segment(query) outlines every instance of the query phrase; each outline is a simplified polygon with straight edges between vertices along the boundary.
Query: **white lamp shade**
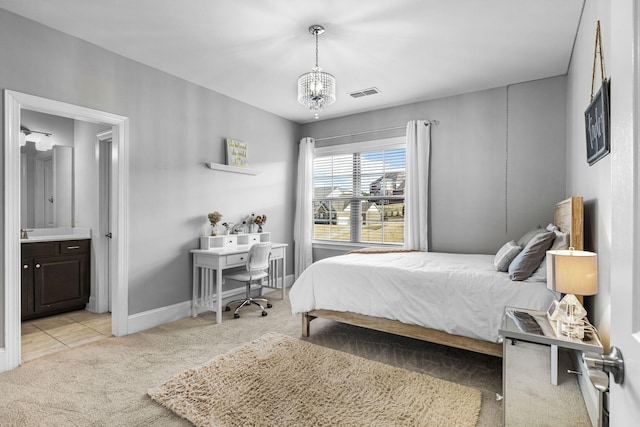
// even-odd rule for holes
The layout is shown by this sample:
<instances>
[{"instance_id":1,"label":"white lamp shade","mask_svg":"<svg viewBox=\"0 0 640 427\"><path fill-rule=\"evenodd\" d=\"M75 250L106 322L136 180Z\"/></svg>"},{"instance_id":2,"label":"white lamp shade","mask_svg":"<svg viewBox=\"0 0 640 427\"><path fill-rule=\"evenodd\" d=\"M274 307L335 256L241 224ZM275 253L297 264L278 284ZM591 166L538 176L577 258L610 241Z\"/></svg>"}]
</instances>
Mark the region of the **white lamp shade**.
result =
<instances>
[{"instance_id":1,"label":"white lamp shade","mask_svg":"<svg viewBox=\"0 0 640 427\"><path fill-rule=\"evenodd\" d=\"M547 287L560 293L579 295L595 295L598 291L598 277L597 254L585 251L565 250L547 251Z\"/></svg>"}]
</instances>

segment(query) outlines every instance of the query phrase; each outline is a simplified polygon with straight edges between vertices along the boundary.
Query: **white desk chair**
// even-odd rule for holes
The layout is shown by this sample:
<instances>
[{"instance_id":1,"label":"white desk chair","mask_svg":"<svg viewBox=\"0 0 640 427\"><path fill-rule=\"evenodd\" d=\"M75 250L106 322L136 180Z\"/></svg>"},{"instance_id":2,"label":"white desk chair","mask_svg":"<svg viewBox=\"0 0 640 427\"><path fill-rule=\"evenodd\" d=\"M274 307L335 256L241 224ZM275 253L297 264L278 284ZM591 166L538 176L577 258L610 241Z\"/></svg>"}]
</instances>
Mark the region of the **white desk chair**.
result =
<instances>
[{"instance_id":1,"label":"white desk chair","mask_svg":"<svg viewBox=\"0 0 640 427\"><path fill-rule=\"evenodd\" d=\"M258 306L262 309L262 316L269 314L265 311L265 307L260 303L265 303L267 309L273 306L264 298L251 298L251 285L255 283L262 284L263 280L269 276L271 245L270 243L255 243L249 250L246 263L246 272L237 273L225 276L226 280L231 280L246 283L246 297L242 300L235 300L228 303L225 308L225 311L230 311L229 305L236 303L240 303L234 312L234 318L239 318L239 310L246 305L254 304Z\"/></svg>"}]
</instances>

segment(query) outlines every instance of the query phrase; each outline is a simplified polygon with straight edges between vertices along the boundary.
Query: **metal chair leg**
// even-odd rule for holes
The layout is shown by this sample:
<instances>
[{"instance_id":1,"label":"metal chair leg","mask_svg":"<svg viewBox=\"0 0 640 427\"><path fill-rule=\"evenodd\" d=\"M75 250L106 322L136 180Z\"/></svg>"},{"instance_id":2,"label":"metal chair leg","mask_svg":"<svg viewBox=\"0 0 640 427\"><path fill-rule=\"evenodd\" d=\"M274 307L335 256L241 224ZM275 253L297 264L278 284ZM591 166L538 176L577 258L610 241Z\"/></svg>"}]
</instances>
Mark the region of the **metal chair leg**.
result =
<instances>
[{"instance_id":1,"label":"metal chair leg","mask_svg":"<svg viewBox=\"0 0 640 427\"><path fill-rule=\"evenodd\" d=\"M267 299L263 298L252 298L253 301L257 301L262 302L265 306L266 304L266 308L272 308L272 304Z\"/></svg>"},{"instance_id":2,"label":"metal chair leg","mask_svg":"<svg viewBox=\"0 0 640 427\"><path fill-rule=\"evenodd\" d=\"M251 283L246 283L246 295L245 299L241 300L234 300L226 304L225 311L231 311L230 305L237 303L239 303L234 312L234 318L240 318L239 311L242 307L249 305L254 304L260 307L262 311L262 316L266 316L268 314L265 309L261 302L265 304L267 308L272 308L272 304L268 300L264 298L251 298Z\"/></svg>"}]
</instances>

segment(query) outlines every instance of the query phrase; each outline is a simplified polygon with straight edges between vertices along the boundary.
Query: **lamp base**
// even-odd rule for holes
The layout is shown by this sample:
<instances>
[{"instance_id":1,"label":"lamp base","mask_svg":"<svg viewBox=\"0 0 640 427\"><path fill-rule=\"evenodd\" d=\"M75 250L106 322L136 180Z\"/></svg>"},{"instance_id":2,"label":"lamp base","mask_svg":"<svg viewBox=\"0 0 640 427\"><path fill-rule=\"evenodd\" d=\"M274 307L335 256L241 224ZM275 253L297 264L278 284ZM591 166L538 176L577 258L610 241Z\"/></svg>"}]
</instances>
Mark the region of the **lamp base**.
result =
<instances>
[{"instance_id":1,"label":"lamp base","mask_svg":"<svg viewBox=\"0 0 640 427\"><path fill-rule=\"evenodd\" d=\"M582 340L584 337L585 323L581 320L574 323L566 322L559 322L560 328L560 333L568 337L573 338L577 338Z\"/></svg>"}]
</instances>

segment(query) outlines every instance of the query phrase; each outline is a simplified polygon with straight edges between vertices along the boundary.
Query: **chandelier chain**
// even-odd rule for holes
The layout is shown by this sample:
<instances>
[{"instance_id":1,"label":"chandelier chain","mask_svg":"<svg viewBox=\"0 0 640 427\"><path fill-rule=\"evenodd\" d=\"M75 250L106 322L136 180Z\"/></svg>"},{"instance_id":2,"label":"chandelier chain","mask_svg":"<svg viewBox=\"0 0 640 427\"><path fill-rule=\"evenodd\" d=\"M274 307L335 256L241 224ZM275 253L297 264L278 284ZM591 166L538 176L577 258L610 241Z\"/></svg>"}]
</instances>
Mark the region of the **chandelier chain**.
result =
<instances>
[{"instance_id":1,"label":"chandelier chain","mask_svg":"<svg viewBox=\"0 0 640 427\"><path fill-rule=\"evenodd\" d=\"M316 52L315 50L316 57L316 61L315 66L318 67L318 32L319 31L315 30L316 47Z\"/></svg>"}]
</instances>

